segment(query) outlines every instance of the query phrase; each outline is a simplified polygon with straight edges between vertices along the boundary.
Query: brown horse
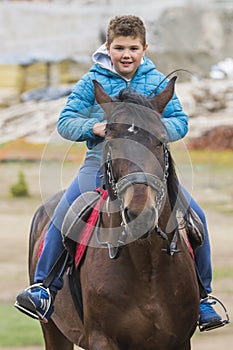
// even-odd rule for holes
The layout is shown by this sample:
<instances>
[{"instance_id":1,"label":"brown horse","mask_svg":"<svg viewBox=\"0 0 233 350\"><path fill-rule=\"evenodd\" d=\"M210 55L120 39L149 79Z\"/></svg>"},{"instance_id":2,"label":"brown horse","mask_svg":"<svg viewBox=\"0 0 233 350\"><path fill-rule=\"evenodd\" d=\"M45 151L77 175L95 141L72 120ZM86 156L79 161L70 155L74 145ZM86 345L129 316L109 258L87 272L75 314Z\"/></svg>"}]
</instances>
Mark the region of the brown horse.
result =
<instances>
[{"instance_id":1,"label":"brown horse","mask_svg":"<svg viewBox=\"0 0 233 350\"><path fill-rule=\"evenodd\" d=\"M120 93L118 100L114 101L106 94L101 85L94 81L96 102L104 109L107 120L106 135L103 152L103 161L105 169L105 184L109 193L100 217L100 225L87 249L85 259L80 268L80 275L83 303L84 319L82 323L74 306L66 276L64 278L64 286L55 299L55 311L47 324L42 324L43 332L47 350L72 350L74 343L88 350L185 350L191 349L190 340L197 325L199 306L199 290L193 260L183 237L177 227L177 210L187 210L181 195L172 160L167 144L167 134L160 117L162 112L174 93L175 78L172 78L166 88L152 99L127 91ZM36 264L39 245L50 217L62 194L57 194L36 212L31 228L29 261L30 267L30 278L32 283Z\"/></svg>"}]
</instances>

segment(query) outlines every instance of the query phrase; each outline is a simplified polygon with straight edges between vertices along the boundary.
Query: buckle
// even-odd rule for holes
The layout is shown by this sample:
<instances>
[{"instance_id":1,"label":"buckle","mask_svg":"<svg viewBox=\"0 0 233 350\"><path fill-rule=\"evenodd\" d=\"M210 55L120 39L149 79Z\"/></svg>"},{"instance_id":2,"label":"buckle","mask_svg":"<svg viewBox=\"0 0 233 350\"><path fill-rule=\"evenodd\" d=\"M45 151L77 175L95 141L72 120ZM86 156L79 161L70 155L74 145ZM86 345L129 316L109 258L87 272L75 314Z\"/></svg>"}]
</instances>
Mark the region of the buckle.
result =
<instances>
[{"instance_id":1,"label":"buckle","mask_svg":"<svg viewBox=\"0 0 233 350\"><path fill-rule=\"evenodd\" d=\"M199 325L200 332L207 331L218 328L230 323L229 316L225 306L224 305L220 300L215 297L211 295L208 295L207 297L202 300L206 301L213 300L222 307L223 311L224 311L225 315L224 319L215 321L215 322L204 324L200 325L198 321L198 327Z\"/></svg>"}]
</instances>

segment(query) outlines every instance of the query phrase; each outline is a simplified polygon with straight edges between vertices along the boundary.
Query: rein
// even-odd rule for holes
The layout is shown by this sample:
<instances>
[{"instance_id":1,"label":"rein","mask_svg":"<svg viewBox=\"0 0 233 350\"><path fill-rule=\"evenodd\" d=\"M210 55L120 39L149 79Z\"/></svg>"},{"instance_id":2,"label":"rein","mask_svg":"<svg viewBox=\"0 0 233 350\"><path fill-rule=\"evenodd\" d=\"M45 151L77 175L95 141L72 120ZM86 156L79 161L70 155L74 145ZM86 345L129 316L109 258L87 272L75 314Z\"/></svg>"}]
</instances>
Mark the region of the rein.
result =
<instances>
[{"instance_id":1,"label":"rein","mask_svg":"<svg viewBox=\"0 0 233 350\"><path fill-rule=\"evenodd\" d=\"M111 149L109 145L106 157L105 170L105 179L109 194L111 200L119 199L122 204L122 195L128 187L135 183L140 184L145 184L149 186L158 193L155 200L158 213L161 209L162 205L165 195L166 186L169 173L169 150L167 144L163 143L164 155L164 166L163 177L161 180L158 176L148 173L140 172L136 172L128 174L117 180L114 177L112 165ZM108 241L103 243L100 239L100 232L98 228L96 235L97 240L100 245L109 248L109 257L112 259L118 257L118 249L124 245L127 238L127 234L124 228L125 225L122 221L122 230L121 237L119 237L116 247L115 247ZM157 233L160 237L166 241L167 245L166 249L162 249L163 252L164 250L167 254L172 255L179 252L176 248L178 237L178 230L177 228L170 243L167 234L162 231L159 226L156 226L155 229ZM101 220L99 218L99 225Z\"/></svg>"}]
</instances>

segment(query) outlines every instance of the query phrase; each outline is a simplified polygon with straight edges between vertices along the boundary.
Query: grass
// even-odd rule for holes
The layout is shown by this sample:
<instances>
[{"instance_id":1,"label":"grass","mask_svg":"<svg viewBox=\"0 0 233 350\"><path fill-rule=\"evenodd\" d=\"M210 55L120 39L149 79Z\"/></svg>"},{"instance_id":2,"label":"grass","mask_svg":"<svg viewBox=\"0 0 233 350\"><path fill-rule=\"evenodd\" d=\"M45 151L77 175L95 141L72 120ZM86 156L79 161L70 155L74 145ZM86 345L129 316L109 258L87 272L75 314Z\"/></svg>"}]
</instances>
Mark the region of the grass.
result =
<instances>
[{"instance_id":1,"label":"grass","mask_svg":"<svg viewBox=\"0 0 233 350\"><path fill-rule=\"evenodd\" d=\"M189 152L192 163L194 166L207 165L215 167L219 167L219 170L223 170L225 168L230 169L228 170L233 169L233 151L231 150L219 151L221 150L215 151L217 150L189 150Z\"/></svg>"},{"instance_id":2,"label":"grass","mask_svg":"<svg viewBox=\"0 0 233 350\"><path fill-rule=\"evenodd\" d=\"M63 142L57 143L48 143L47 145L43 144L27 142L24 138L21 138L16 140L2 144L0 144L0 162L7 161L39 161L43 158L45 160L60 160L64 158L63 160L76 161L74 162L80 163L83 159L86 148L85 143L67 143Z\"/></svg>"},{"instance_id":3,"label":"grass","mask_svg":"<svg viewBox=\"0 0 233 350\"><path fill-rule=\"evenodd\" d=\"M223 202L219 201L200 201L202 206L206 209L209 209L225 215L229 215L229 216L233 214L233 204L226 201Z\"/></svg>"},{"instance_id":4,"label":"grass","mask_svg":"<svg viewBox=\"0 0 233 350\"><path fill-rule=\"evenodd\" d=\"M214 268L213 271L213 278L214 280L218 280L222 279L229 278L233 279L233 267L229 266L225 266L227 267L222 267Z\"/></svg>"},{"instance_id":5,"label":"grass","mask_svg":"<svg viewBox=\"0 0 233 350\"><path fill-rule=\"evenodd\" d=\"M179 141L179 142L171 144L171 150L173 155L175 155L175 159L177 159L177 162L180 163L187 161L191 162L192 166L197 167L208 166L219 167L219 169L229 168L233 169L233 150L211 150L207 149L197 150L193 150L188 148L188 143L183 143L183 141Z\"/></svg>"},{"instance_id":6,"label":"grass","mask_svg":"<svg viewBox=\"0 0 233 350\"><path fill-rule=\"evenodd\" d=\"M15 347L33 345L43 345L43 340L42 333L39 322L30 318L16 310L12 305L1 303L0 306L0 347L4 346L7 347Z\"/></svg>"}]
</instances>

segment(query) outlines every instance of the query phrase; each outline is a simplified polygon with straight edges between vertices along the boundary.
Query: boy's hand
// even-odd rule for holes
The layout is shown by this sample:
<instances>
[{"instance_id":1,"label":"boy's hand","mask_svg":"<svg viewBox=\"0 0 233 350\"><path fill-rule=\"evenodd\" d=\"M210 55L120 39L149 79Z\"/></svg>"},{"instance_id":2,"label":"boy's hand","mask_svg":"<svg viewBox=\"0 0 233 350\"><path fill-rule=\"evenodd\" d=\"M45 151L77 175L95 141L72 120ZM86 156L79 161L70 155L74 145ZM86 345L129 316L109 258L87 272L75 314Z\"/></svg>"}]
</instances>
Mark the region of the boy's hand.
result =
<instances>
[{"instance_id":1,"label":"boy's hand","mask_svg":"<svg viewBox=\"0 0 233 350\"><path fill-rule=\"evenodd\" d=\"M105 137L106 122L100 122L95 124L94 124L93 128L93 132L94 134L99 136L101 137Z\"/></svg>"}]
</instances>

